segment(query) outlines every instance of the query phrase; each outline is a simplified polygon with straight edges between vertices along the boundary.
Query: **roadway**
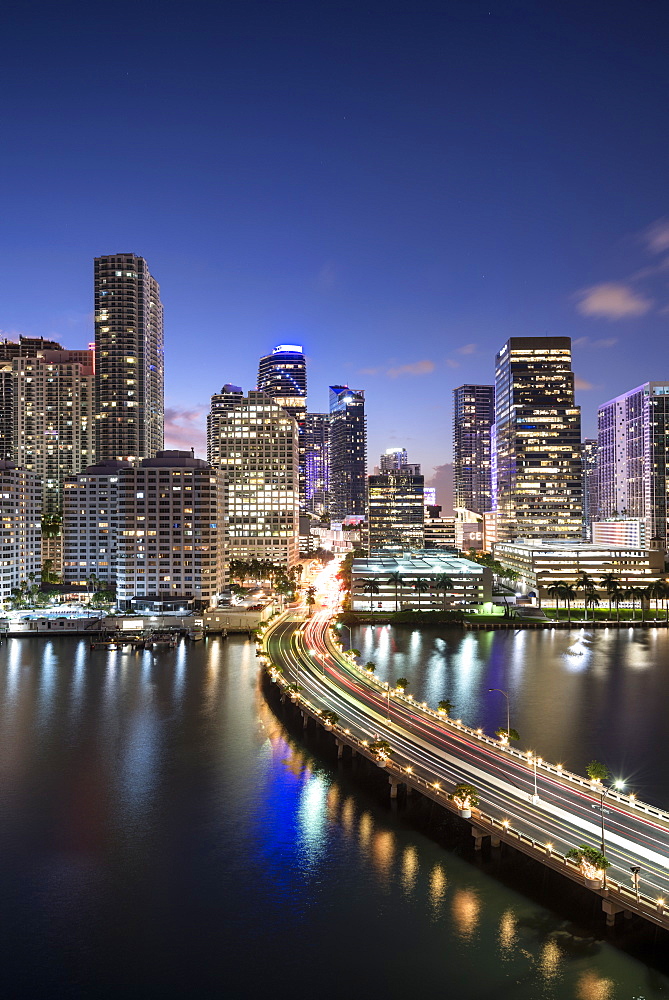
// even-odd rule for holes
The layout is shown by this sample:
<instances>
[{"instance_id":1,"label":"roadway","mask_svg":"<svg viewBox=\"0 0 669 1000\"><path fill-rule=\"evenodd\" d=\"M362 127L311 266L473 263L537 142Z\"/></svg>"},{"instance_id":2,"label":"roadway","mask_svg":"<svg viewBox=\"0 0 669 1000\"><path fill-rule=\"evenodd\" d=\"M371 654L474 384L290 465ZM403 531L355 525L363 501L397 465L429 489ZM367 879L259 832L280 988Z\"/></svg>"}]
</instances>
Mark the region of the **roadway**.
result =
<instances>
[{"instance_id":1,"label":"roadway","mask_svg":"<svg viewBox=\"0 0 669 1000\"><path fill-rule=\"evenodd\" d=\"M270 661L283 667L286 677L298 683L310 702L338 713L339 723L361 739L385 739L392 747L392 759L425 779L449 789L462 780L475 785L482 809L518 832L561 853L585 843L600 848L601 834L600 793L589 786L585 787L503 751L491 741L463 731L447 721L432 716L407 700L388 695L379 685L349 664L329 631L332 611L320 611L306 621L297 613L269 630L265 642ZM630 866L641 866L640 890L649 899L669 899L669 824L660 819L643 815L632 804L605 798L605 849L611 865L607 872L608 878L631 887Z\"/></svg>"}]
</instances>

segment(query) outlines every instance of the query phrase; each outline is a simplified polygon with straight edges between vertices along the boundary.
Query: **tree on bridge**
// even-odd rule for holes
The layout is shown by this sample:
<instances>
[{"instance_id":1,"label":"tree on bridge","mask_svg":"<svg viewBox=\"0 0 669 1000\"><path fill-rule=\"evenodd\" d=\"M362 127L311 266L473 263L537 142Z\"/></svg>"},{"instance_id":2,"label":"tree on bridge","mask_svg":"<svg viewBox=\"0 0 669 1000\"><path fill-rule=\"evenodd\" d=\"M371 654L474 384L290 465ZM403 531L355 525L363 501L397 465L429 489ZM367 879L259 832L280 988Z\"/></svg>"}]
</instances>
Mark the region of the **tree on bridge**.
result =
<instances>
[{"instance_id":1,"label":"tree on bridge","mask_svg":"<svg viewBox=\"0 0 669 1000\"><path fill-rule=\"evenodd\" d=\"M453 791L448 798L455 803L458 809L463 810L468 810L479 804L479 798L477 790L473 785L465 782L461 782L456 785Z\"/></svg>"},{"instance_id":2,"label":"tree on bridge","mask_svg":"<svg viewBox=\"0 0 669 1000\"><path fill-rule=\"evenodd\" d=\"M406 677L401 677L397 679L395 684L396 688L404 692L409 685L409 681Z\"/></svg>"},{"instance_id":3,"label":"tree on bridge","mask_svg":"<svg viewBox=\"0 0 669 1000\"><path fill-rule=\"evenodd\" d=\"M450 716L454 708L454 704L448 699L442 699L438 704L438 712Z\"/></svg>"},{"instance_id":4,"label":"tree on bridge","mask_svg":"<svg viewBox=\"0 0 669 1000\"><path fill-rule=\"evenodd\" d=\"M610 777L610 773L606 765L593 759L586 767L586 773L591 780L595 782L602 782L606 780Z\"/></svg>"},{"instance_id":5,"label":"tree on bridge","mask_svg":"<svg viewBox=\"0 0 669 1000\"><path fill-rule=\"evenodd\" d=\"M380 759L384 759L390 756L391 751L391 747L388 741L381 739L376 739L369 745L369 749Z\"/></svg>"},{"instance_id":6,"label":"tree on bridge","mask_svg":"<svg viewBox=\"0 0 669 1000\"><path fill-rule=\"evenodd\" d=\"M365 665L365 669L369 672L373 674L376 670L376 666L374 662L370 661L368 661Z\"/></svg>"},{"instance_id":7,"label":"tree on bridge","mask_svg":"<svg viewBox=\"0 0 669 1000\"><path fill-rule=\"evenodd\" d=\"M507 730L504 726L495 730L495 735L499 737L503 742L516 741L520 741L520 733L513 727Z\"/></svg>"},{"instance_id":8,"label":"tree on bridge","mask_svg":"<svg viewBox=\"0 0 669 1000\"><path fill-rule=\"evenodd\" d=\"M333 725L337 724L339 720L339 716L334 711L330 710L326 710L321 713L321 718L325 721L326 725Z\"/></svg>"},{"instance_id":9,"label":"tree on bridge","mask_svg":"<svg viewBox=\"0 0 669 1000\"><path fill-rule=\"evenodd\" d=\"M578 863L582 873L585 878L593 880L602 880L605 871L611 864L603 853L597 848L587 845L581 845L567 851L565 857Z\"/></svg>"}]
</instances>

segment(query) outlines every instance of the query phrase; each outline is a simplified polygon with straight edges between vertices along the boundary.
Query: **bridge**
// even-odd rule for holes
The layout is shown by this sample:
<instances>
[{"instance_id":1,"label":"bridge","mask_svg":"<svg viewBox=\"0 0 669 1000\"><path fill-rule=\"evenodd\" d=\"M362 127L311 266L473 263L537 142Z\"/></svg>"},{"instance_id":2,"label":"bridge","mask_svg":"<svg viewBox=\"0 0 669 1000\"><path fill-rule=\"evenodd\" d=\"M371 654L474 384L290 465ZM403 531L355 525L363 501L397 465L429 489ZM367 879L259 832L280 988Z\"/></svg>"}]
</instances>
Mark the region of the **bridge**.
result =
<instances>
[{"instance_id":1,"label":"bridge","mask_svg":"<svg viewBox=\"0 0 669 1000\"><path fill-rule=\"evenodd\" d=\"M540 758L531 751L521 752L424 704L374 678L344 651L332 628L332 612L319 612L309 618L290 610L268 624L259 640L258 653L265 669L301 712L305 727L311 719L333 734L340 758L346 749L367 758L387 772L391 797L396 797L399 786L420 793L469 822L477 850L488 836L493 846L507 844L600 896L608 925L613 925L618 914L636 915L669 930L669 813ZM572 848L586 844L600 850L602 844L611 867L596 874L565 855ZM473 784L478 794L479 804L468 809L451 797L457 784Z\"/></svg>"}]
</instances>

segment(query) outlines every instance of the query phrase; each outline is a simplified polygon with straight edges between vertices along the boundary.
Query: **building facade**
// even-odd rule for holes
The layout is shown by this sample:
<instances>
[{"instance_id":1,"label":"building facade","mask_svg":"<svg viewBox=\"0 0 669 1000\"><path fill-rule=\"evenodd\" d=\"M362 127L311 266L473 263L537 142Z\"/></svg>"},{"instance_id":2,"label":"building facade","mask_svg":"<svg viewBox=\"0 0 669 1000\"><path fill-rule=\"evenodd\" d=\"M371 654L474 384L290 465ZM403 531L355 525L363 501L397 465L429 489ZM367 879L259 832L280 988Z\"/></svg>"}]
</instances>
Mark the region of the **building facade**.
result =
<instances>
[{"instance_id":1,"label":"building facade","mask_svg":"<svg viewBox=\"0 0 669 1000\"><path fill-rule=\"evenodd\" d=\"M205 461L194 458L189 451L160 451L156 457L142 460L140 466L120 470L118 488L117 561L116 581L117 603L122 610L130 607L133 598L154 598L161 602L183 599L184 605L192 601L205 607L215 603L224 581L223 533L220 527L222 500L222 476Z\"/></svg>"},{"instance_id":2,"label":"building facade","mask_svg":"<svg viewBox=\"0 0 669 1000\"><path fill-rule=\"evenodd\" d=\"M598 411L599 497L600 516L604 519L618 516L639 518L645 521L646 539L659 538L666 549L669 542L668 519L669 514L667 464L669 444L669 382L648 382L605 403Z\"/></svg>"},{"instance_id":3,"label":"building facade","mask_svg":"<svg viewBox=\"0 0 669 1000\"><path fill-rule=\"evenodd\" d=\"M19 468L10 460L0 460L0 520L2 527L0 543L0 601L4 604L12 597L12 590L19 589L22 584L40 580L41 566L41 538L42 486L40 479L34 472Z\"/></svg>"},{"instance_id":4,"label":"building facade","mask_svg":"<svg viewBox=\"0 0 669 1000\"><path fill-rule=\"evenodd\" d=\"M307 474L306 465L307 371L305 357L301 345L280 345L273 349L272 354L262 357L259 363L257 389L272 398L295 419L298 427L299 481L299 505L304 508L306 504Z\"/></svg>"},{"instance_id":5,"label":"building facade","mask_svg":"<svg viewBox=\"0 0 669 1000\"><path fill-rule=\"evenodd\" d=\"M339 522L352 515L364 515L366 511L367 434L364 391L338 385L329 388L330 408L330 511L332 519Z\"/></svg>"},{"instance_id":6,"label":"building facade","mask_svg":"<svg viewBox=\"0 0 669 1000\"><path fill-rule=\"evenodd\" d=\"M422 475L413 475L398 471L368 477L368 501L367 522L370 553L386 550L401 552L424 548L424 479Z\"/></svg>"},{"instance_id":7,"label":"building facade","mask_svg":"<svg viewBox=\"0 0 669 1000\"><path fill-rule=\"evenodd\" d=\"M574 403L574 378L571 366L571 338L531 338L515 337L509 339L496 358L495 404L496 410L496 478L497 539L507 542L515 538L582 539L582 494L580 408Z\"/></svg>"},{"instance_id":8,"label":"building facade","mask_svg":"<svg viewBox=\"0 0 669 1000\"><path fill-rule=\"evenodd\" d=\"M326 514L329 508L330 419L327 413L307 413L305 421L304 439L305 453L305 506L308 511L320 516Z\"/></svg>"},{"instance_id":9,"label":"building facade","mask_svg":"<svg viewBox=\"0 0 669 1000\"><path fill-rule=\"evenodd\" d=\"M480 604L490 599L492 591L492 573L488 568L457 556L434 550L424 550L401 556L383 554L353 560L351 599L353 610L390 612L412 608L427 610L451 609Z\"/></svg>"},{"instance_id":10,"label":"building facade","mask_svg":"<svg viewBox=\"0 0 669 1000\"><path fill-rule=\"evenodd\" d=\"M453 390L453 448L454 506L466 508L480 514L491 509L492 499L491 454L491 428L494 422L494 407L495 391L494 386L482 385L463 385Z\"/></svg>"},{"instance_id":11,"label":"building facade","mask_svg":"<svg viewBox=\"0 0 669 1000\"><path fill-rule=\"evenodd\" d=\"M590 541L593 537L593 523L599 518L598 457L598 443L596 439L585 439L581 447L582 471L583 505L583 540Z\"/></svg>"},{"instance_id":12,"label":"building facade","mask_svg":"<svg viewBox=\"0 0 669 1000\"><path fill-rule=\"evenodd\" d=\"M98 589L115 589L116 583L118 555L119 483L121 471L132 469L129 463L116 460L107 460L95 465L90 466L80 473L65 480L63 494L62 554L62 573L64 583L85 586L92 580L99 581Z\"/></svg>"},{"instance_id":13,"label":"building facade","mask_svg":"<svg viewBox=\"0 0 669 1000\"><path fill-rule=\"evenodd\" d=\"M296 420L273 399L262 392L251 391L245 398L240 388L226 384L220 394L212 395L208 426L208 456L210 463L224 474L223 531L226 560L232 559L269 561L289 568L299 559L299 432Z\"/></svg>"},{"instance_id":14,"label":"building facade","mask_svg":"<svg viewBox=\"0 0 669 1000\"><path fill-rule=\"evenodd\" d=\"M133 254L117 254L96 258L94 264L95 322L95 361L96 381L95 404L95 461L111 459L132 461L152 457L163 448L164 430L164 371L163 310L158 282L152 276L144 259Z\"/></svg>"}]
</instances>

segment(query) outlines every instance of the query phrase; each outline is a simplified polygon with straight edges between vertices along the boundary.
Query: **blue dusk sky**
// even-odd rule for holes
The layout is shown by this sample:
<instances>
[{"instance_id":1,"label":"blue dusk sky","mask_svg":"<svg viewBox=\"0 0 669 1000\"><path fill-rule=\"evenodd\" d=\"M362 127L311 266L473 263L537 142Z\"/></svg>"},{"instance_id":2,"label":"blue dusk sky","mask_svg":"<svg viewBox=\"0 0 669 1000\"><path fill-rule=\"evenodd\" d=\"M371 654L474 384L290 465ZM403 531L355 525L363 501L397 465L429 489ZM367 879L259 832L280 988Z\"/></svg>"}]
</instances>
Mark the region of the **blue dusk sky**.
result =
<instances>
[{"instance_id":1,"label":"blue dusk sky","mask_svg":"<svg viewBox=\"0 0 669 1000\"><path fill-rule=\"evenodd\" d=\"M669 239L667 58L669 9L661 2L392 2L121 2L4 5L0 26L2 98L0 326L7 337L45 335L77 348L92 340L92 257L127 250L143 255L160 284L165 309L167 438L170 445L203 447L208 398L227 381L254 388L258 357L280 343L302 343L309 358L309 409L326 409L328 383L345 383L367 391L370 467L384 448L402 444L427 473L451 459L451 390L460 383L493 381L494 354L509 336L571 335L585 437L595 434L597 405L649 378L668 379Z\"/></svg>"}]
</instances>

